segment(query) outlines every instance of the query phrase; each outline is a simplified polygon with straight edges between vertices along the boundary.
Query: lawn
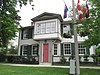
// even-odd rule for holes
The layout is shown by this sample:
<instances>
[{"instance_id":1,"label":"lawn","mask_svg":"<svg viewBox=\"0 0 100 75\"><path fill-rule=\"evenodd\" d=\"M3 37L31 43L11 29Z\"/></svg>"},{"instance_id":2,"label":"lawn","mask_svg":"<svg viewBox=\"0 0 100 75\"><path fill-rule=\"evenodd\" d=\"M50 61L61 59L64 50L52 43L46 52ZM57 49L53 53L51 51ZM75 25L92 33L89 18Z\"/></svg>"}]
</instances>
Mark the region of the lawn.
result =
<instances>
[{"instance_id":1,"label":"lawn","mask_svg":"<svg viewBox=\"0 0 100 75\"><path fill-rule=\"evenodd\" d=\"M10 66L4 65L0 65L0 75L69 75L69 69L63 68L56 68L42 67L23 67L19 66L21 67L15 66ZM100 73L100 69L81 69L81 75L99 75Z\"/></svg>"}]
</instances>

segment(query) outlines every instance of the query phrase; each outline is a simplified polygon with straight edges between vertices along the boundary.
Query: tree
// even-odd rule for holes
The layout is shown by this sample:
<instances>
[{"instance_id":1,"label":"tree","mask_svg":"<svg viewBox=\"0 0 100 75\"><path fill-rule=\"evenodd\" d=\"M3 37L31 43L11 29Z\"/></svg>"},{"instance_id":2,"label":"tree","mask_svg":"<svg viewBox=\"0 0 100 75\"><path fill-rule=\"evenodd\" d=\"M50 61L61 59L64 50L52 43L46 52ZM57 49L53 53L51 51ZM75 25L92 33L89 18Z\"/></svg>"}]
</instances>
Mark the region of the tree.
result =
<instances>
[{"instance_id":1,"label":"tree","mask_svg":"<svg viewBox=\"0 0 100 75\"><path fill-rule=\"evenodd\" d=\"M87 19L86 17L85 20L79 21L84 25L79 27L79 31L81 34L81 36L88 36L88 38L89 39L85 40L84 44L86 45L84 46L89 46L89 47L93 45L97 45L100 44L100 0L89 0L91 6L90 11L90 18Z\"/></svg>"},{"instance_id":2,"label":"tree","mask_svg":"<svg viewBox=\"0 0 100 75\"><path fill-rule=\"evenodd\" d=\"M9 42L9 40L14 39L12 38L16 37L16 33L18 32L18 26L19 22L21 19L21 17L17 14L19 11L20 10L16 10L16 7L18 3L21 8L23 5L27 5L28 1L29 1L30 5L32 4L30 3L34 1L32 0L0 0L0 47L7 47L7 46Z\"/></svg>"}]
</instances>

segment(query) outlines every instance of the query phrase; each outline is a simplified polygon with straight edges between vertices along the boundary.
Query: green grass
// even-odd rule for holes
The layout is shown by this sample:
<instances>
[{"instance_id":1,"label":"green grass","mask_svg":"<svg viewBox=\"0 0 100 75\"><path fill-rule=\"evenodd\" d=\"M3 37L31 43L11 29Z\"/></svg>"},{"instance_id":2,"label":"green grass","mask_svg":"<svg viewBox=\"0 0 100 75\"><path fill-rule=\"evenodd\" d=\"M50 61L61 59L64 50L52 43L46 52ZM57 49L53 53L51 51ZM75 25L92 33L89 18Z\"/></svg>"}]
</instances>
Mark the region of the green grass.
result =
<instances>
[{"instance_id":1,"label":"green grass","mask_svg":"<svg viewBox=\"0 0 100 75\"><path fill-rule=\"evenodd\" d=\"M69 69L63 68L56 68L42 67L23 67L19 66L21 67L15 66L10 66L4 65L0 65L0 75L69 75ZM100 69L81 69L81 75L99 75L100 73Z\"/></svg>"}]
</instances>

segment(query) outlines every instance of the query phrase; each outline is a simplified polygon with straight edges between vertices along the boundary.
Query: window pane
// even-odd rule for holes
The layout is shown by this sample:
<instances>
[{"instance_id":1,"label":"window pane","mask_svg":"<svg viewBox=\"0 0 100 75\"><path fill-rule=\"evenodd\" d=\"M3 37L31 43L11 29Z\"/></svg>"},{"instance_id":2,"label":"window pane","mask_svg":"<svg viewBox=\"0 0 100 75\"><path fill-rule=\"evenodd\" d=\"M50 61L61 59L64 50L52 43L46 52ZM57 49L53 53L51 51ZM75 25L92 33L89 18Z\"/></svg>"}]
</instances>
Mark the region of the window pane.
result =
<instances>
[{"instance_id":1,"label":"window pane","mask_svg":"<svg viewBox=\"0 0 100 75\"><path fill-rule=\"evenodd\" d=\"M56 32L56 23L55 22L51 22L51 30L52 34L54 32Z\"/></svg>"},{"instance_id":2,"label":"window pane","mask_svg":"<svg viewBox=\"0 0 100 75\"><path fill-rule=\"evenodd\" d=\"M33 46L33 53L31 54L36 55L38 54L38 47L37 46Z\"/></svg>"},{"instance_id":3,"label":"window pane","mask_svg":"<svg viewBox=\"0 0 100 75\"><path fill-rule=\"evenodd\" d=\"M46 33L50 33L51 31L51 25L48 21L48 23L46 23Z\"/></svg>"},{"instance_id":4,"label":"window pane","mask_svg":"<svg viewBox=\"0 0 100 75\"><path fill-rule=\"evenodd\" d=\"M45 23L42 23L41 26L41 33L45 33L46 32L46 28Z\"/></svg>"},{"instance_id":5,"label":"window pane","mask_svg":"<svg viewBox=\"0 0 100 75\"><path fill-rule=\"evenodd\" d=\"M36 29L36 33L39 34L40 34L41 30L41 25L39 24L37 24Z\"/></svg>"},{"instance_id":6,"label":"window pane","mask_svg":"<svg viewBox=\"0 0 100 75\"><path fill-rule=\"evenodd\" d=\"M86 49L82 44L78 44L79 55L80 54L85 54L85 49Z\"/></svg>"},{"instance_id":7,"label":"window pane","mask_svg":"<svg viewBox=\"0 0 100 75\"><path fill-rule=\"evenodd\" d=\"M54 44L54 55L57 55L57 44Z\"/></svg>"},{"instance_id":8,"label":"window pane","mask_svg":"<svg viewBox=\"0 0 100 75\"><path fill-rule=\"evenodd\" d=\"M64 54L71 54L71 44L64 44Z\"/></svg>"},{"instance_id":9,"label":"window pane","mask_svg":"<svg viewBox=\"0 0 100 75\"><path fill-rule=\"evenodd\" d=\"M23 55L26 56L27 56L28 50L28 46L23 46Z\"/></svg>"}]
</instances>

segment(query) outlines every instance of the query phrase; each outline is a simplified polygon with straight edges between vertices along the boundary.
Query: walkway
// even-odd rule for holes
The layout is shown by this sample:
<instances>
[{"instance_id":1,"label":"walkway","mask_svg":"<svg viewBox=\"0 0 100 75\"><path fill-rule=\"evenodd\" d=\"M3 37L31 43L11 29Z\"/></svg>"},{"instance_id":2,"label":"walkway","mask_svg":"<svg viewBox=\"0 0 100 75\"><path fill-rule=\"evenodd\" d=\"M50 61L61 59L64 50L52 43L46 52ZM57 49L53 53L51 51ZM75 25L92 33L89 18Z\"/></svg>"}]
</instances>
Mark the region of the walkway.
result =
<instances>
[{"instance_id":1,"label":"walkway","mask_svg":"<svg viewBox=\"0 0 100 75\"><path fill-rule=\"evenodd\" d=\"M17 66L23 66L36 67L52 67L65 68L69 68L69 66L61 66L49 65L34 65L22 64L10 64L4 63L0 63L0 64L4 65ZM96 69L100 69L100 67L96 67L84 66L80 66L80 68L87 68Z\"/></svg>"}]
</instances>

